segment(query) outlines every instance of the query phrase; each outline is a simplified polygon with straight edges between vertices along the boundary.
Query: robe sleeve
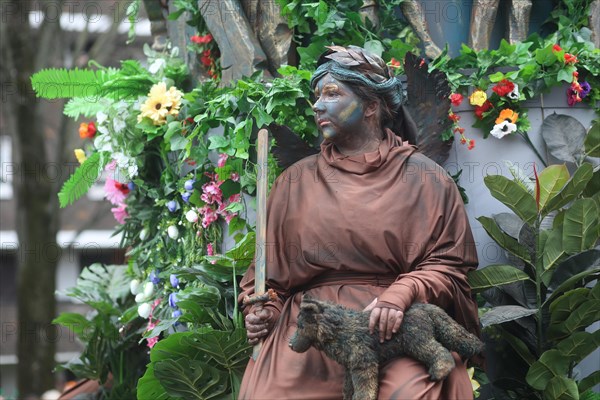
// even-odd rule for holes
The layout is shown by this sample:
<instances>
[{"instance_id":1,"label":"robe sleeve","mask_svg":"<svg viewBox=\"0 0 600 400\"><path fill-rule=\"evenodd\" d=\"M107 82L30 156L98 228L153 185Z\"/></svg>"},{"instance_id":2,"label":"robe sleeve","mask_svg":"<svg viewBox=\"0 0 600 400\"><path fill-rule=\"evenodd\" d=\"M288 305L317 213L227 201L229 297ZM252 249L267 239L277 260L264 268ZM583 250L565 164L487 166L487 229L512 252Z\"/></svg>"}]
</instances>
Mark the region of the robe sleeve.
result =
<instances>
[{"instance_id":1,"label":"robe sleeve","mask_svg":"<svg viewBox=\"0 0 600 400\"><path fill-rule=\"evenodd\" d=\"M423 234L420 238L422 243L427 243L422 253L411 262L411 270L398 276L397 280L379 296L376 306L405 310L415 302L436 304L447 311L455 319L473 333L479 334L479 324L477 314L477 306L471 295L470 287L467 281L467 272L476 269L478 263L475 245L462 200L455 184L449 178L436 183L426 182L422 197L432 211L428 214L432 217L420 226L435 226L432 230L422 228Z\"/></svg>"}]
</instances>

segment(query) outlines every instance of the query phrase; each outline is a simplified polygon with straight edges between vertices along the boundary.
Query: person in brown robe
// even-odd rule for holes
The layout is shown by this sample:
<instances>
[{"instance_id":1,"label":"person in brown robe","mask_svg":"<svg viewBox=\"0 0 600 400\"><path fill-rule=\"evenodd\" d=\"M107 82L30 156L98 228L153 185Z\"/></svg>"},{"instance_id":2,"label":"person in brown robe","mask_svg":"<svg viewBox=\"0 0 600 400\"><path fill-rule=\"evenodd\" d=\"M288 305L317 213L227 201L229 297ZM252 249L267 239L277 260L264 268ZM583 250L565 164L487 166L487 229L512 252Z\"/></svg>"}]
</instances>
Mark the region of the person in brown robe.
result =
<instances>
[{"instance_id":1,"label":"person in brown robe","mask_svg":"<svg viewBox=\"0 0 600 400\"><path fill-rule=\"evenodd\" d=\"M321 60L312 82L317 100L314 107L316 121L325 138L319 154L302 159L287 169L276 179L269 196L267 208L266 284L277 292L278 298L265 304L261 310L254 306L243 309L250 344L264 340L258 359L249 361L240 389L239 399L341 399L344 372L341 366L313 348L301 355L292 351L288 343L294 331L301 298L305 294L361 310L371 310L370 328L379 327L381 340L387 340L400 326L403 313L414 301L439 305L470 331L479 334L477 306L472 297L465 273L478 267L475 245L461 198L454 182L443 169L389 129L401 102L401 85L380 59L356 47L344 48L334 46ZM444 381L431 381L424 365L408 357L397 358L383 365L380 374L379 399L473 399L473 392L464 361L455 355L456 367ZM240 299L254 292L254 264L242 278Z\"/></svg>"}]
</instances>

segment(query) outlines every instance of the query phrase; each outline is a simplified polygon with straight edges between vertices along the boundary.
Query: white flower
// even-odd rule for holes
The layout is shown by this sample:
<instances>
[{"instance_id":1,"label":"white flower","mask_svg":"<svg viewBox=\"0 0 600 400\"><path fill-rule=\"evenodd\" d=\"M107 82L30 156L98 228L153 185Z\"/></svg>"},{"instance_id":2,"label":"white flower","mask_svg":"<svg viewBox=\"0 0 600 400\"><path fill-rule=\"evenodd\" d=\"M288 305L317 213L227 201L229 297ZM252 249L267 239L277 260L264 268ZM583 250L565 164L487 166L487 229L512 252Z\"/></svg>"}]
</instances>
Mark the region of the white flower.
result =
<instances>
[{"instance_id":1,"label":"white flower","mask_svg":"<svg viewBox=\"0 0 600 400\"><path fill-rule=\"evenodd\" d=\"M514 124L508 121L503 121L502 123L498 124L496 124L490 132L492 136L496 137L496 138L500 139L506 135L516 131L518 127Z\"/></svg>"},{"instance_id":2,"label":"white flower","mask_svg":"<svg viewBox=\"0 0 600 400\"><path fill-rule=\"evenodd\" d=\"M108 116L104 112L100 111L96 114L97 125L101 125L107 120Z\"/></svg>"},{"instance_id":3,"label":"white flower","mask_svg":"<svg viewBox=\"0 0 600 400\"><path fill-rule=\"evenodd\" d=\"M147 298L143 292L137 293L135 299L136 303L141 303L147 300Z\"/></svg>"},{"instance_id":4,"label":"white flower","mask_svg":"<svg viewBox=\"0 0 600 400\"><path fill-rule=\"evenodd\" d=\"M170 238L175 240L176 239L178 238L179 234L178 228L174 225L172 225L167 228L167 233Z\"/></svg>"},{"instance_id":5,"label":"white flower","mask_svg":"<svg viewBox=\"0 0 600 400\"><path fill-rule=\"evenodd\" d=\"M140 317L147 319L149 316L151 312L151 305L148 303L144 303L139 305L137 310Z\"/></svg>"},{"instance_id":6,"label":"white flower","mask_svg":"<svg viewBox=\"0 0 600 400\"><path fill-rule=\"evenodd\" d=\"M148 69L150 73L155 74L166 66L166 61L163 59L156 59L150 66Z\"/></svg>"},{"instance_id":7,"label":"white flower","mask_svg":"<svg viewBox=\"0 0 600 400\"><path fill-rule=\"evenodd\" d=\"M135 164L130 164L127 169L130 178L133 178L138 175L138 166Z\"/></svg>"},{"instance_id":8,"label":"white flower","mask_svg":"<svg viewBox=\"0 0 600 400\"><path fill-rule=\"evenodd\" d=\"M189 222L194 223L198 221L198 217L197 213L193 210L189 210L185 215L186 218Z\"/></svg>"},{"instance_id":9,"label":"white flower","mask_svg":"<svg viewBox=\"0 0 600 400\"><path fill-rule=\"evenodd\" d=\"M140 284L139 280L135 279L133 279L130 283L130 292L134 295L138 295L136 294L140 293Z\"/></svg>"},{"instance_id":10,"label":"white flower","mask_svg":"<svg viewBox=\"0 0 600 400\"><path fill-rule=\"evenodd\" d=\"M151 282L146 282L144 286L143 293L146 298L149 298L154 292L154 284Z\"/></svg>"},{"instance_id":11,"label":"white flower","mask_svg":"<svg viewBox=\"0 0 600 400\"><path fill-rule=\"evenodd\" d=\"M148 236L148 230L145 228L143 228L140 232L139 237L141 241L145 241L145 240Z\"/></svg>"},{"instance_id":12,"label":"white flower","mask_svg":"<svg viewBox=\"0 0 600 400\"><path fill-rule=\"evenodd\" d=\"M508 92L507 97L513 100L518 100L520 96L518 86L515 82L514 87L514 88L509 94Z\"/></svg>"},{"instance_id":13,"label":"white flower","mask_svg":"<svg viewBox=\"0 0 600 400\"><path fill-rule=\"evenodd\" d=\"M103 135L97 135L94 140L94 147L99 151L101 151L113 153L113 149L110 136L106 134L101 134ZM98 129L99 133L103 127L99 127ZM108 132L105 127L104 129L107 133Z\"/></svg>"},{"instance_id":14,"label":"white flower","mask_svg":"<svg viewBox=\"0 0 600 400\"><path fill-rule=\"evenodd\" d=\"M113 128L115 132L116 133L120 133L126 126L126 124L124 120L119 118L114 118L113 121Z\"/></svg>"}]
</instances>

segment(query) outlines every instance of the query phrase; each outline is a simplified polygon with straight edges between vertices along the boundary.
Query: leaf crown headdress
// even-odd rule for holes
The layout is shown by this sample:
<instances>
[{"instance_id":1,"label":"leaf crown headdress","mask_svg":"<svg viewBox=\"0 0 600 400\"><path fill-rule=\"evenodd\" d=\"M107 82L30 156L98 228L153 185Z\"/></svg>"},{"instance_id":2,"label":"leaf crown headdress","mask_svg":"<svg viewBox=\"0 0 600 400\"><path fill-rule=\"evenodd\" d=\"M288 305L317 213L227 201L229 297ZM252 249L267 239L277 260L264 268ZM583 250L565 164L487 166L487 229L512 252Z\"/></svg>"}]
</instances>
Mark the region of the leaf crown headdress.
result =
<instances>
[{"instance_id":1,"label":"leaf crown headdress","mask_svg":"<svg viewBox=\"0 0 600 400\"><path fill-rule=\"evenodd\" d=\"M403 91L401 81L391 73L390 69L381 58L357 46L351 45L347 47L337 46L327 46L328 50L319 57L317 69L313 75L310 83L313 88L322 77L328 73L340 81L366 87L370 89L382 98L393 112L397 111L403 102Z\"/></svg>"}]
</instances>

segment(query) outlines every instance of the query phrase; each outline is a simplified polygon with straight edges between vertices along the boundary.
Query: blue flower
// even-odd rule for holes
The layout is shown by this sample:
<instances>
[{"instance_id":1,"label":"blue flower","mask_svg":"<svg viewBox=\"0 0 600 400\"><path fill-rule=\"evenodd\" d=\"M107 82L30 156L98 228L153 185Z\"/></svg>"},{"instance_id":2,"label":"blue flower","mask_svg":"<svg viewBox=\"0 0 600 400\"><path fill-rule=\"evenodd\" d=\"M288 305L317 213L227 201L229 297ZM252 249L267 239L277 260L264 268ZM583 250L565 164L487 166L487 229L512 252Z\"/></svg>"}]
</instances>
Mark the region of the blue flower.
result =
<instances>
[{"instance_id":1,"label":"blue flower","mask_svg":"<svg viewBox=\"0 0 600 400\"><path fill-rule=\"evenodd\" d=\"M182 313L179 309L172 311L172 317L175 318L179 318L182 314Z\"/></svg>"},{"instance_id":2,"label":"blue flower","mask_svg":"<svg viewBox=\"0 0 600 400\"><path fill-rule=\"evenodd\" d=\"M187 203L188 203L190 198L192 195L192 193L188 192L186 192L181 195L184 202Z\"/></svg>"},{"instance_id":3,"label":"blue flower","mask_svg":"<svg viewBox=\"0 0 600 400\"><path fill-rule=\"evenodd\" d=\"M156 271L152 271L149 276L150 281L154 284L156 285L160 282L160 278L159 278L157 273Z\"/></svg>"},{"instance_id":4,"label":"blue flower","mask_svg":"<svg viewBox=\"0 0 600 400\"><path fill-rule=\"evenodd\" d=\"M132 181L130 181L127 185L129 190L132 191L134 190L136 186L134 182Z\"/></svg>"},{"instance_id":5,"label":"blue flower","mask_svg":"<svg viewBox=\"0 0 600 400\"><path fill-rule=\"evenodd\" d=\"M170 277L170 282L173 287L176 288L179 286L179 281L176 275L177 274L171 274Z\"/></svg>"},{"instance_id":6,"label":"blue flower","mask_svg":"<svg viewBox=\"0 0 600 400\"><path fill-rule=\"evenodd\" d=\"M167 203L167 207L170 212L174 212L176 211L178 207L178 203L174 200L172 200Z\"/></svg>"},{"instance_id":7,"label":"blue flower","mask_svg":"<svg viewBox=\"0 0 600 400\"><path fill-rule=\"evenodd\" d=\"M185 182L184 185L185 190L189 191L193 191L194 189L194 185L195 181L194 179L190 179Z\"/></svg>"},{"instance_id":8,"label":"blue flower","mask_svg":"<svg viewBox=\"0 0 600 400\"><path fill-rule=\"evenodd\" d=\"M175 292L174 292L170 294L169 297L168 301L170 306L173 308L175 308L178 300L177 301L177 296Z\"/></svg>"}]
</instances>

